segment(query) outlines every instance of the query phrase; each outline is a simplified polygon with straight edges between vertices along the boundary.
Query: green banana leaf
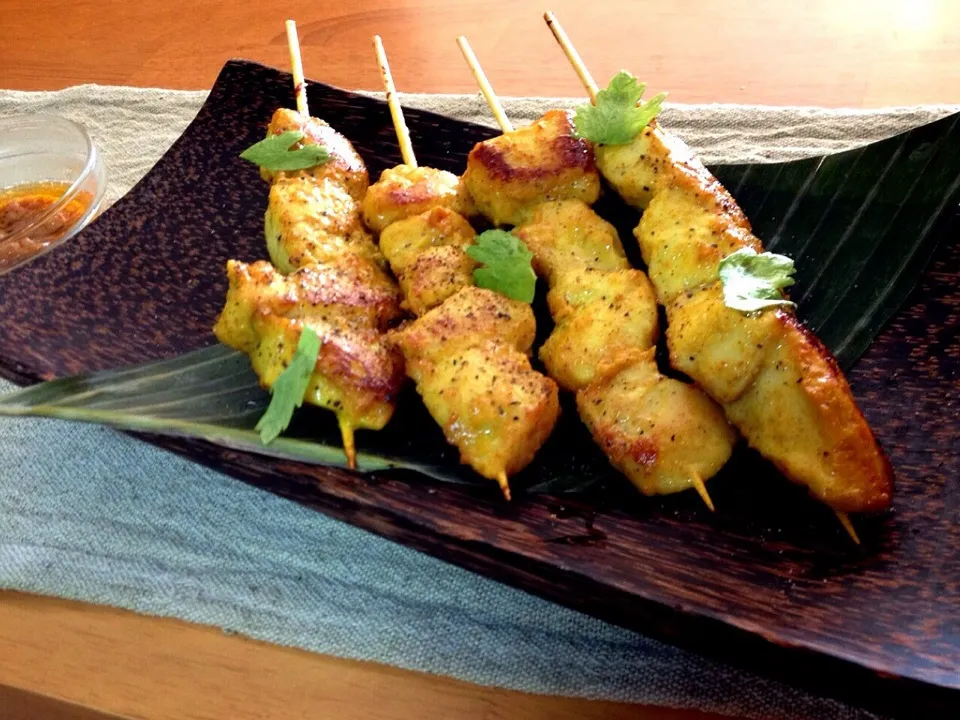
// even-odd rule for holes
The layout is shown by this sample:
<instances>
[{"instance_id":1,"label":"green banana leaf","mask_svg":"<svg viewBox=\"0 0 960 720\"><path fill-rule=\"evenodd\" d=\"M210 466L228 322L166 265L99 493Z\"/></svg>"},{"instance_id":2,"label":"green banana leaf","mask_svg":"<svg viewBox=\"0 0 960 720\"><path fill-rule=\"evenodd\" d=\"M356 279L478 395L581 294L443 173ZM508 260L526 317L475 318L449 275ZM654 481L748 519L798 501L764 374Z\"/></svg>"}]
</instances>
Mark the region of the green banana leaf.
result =
<instances>
[{"instance_id":1,"label":"green banana leaf","mask_svg":"<svg viewBox=\"0 0 960 720\"><path fill-rule=\"evenodd\" d=\"M200 439L233 449L327 466L346 467L346 459L339 441L339 433L326 441L281 437L265 447L254 427L269 403L270 395L262 390L246 356L225 346L217 345L170 359L121 369L52 380L0 397L0 415L46 417L102 424L122 430ZM357 457L358 471L365 472L393 469L410 469L429 476L445 477L447 473L415 460L360 452Z\"/></svg>"},{"instance_id":2,"label":"green banana leaf","mask_svg":"<svg viewBox=\"0 0 960 720\"><path fill-rule=\"evenodd\" d=\"M834 352L844 367L850 367L914 288L926 264L954 218L960 198L960 116L954 115L904 134L854 150L830 156L785 163L715 167L714 171L740 203L769 250L793 256L798 269L793 296L799 303L799 314ZM175 358L129 368L55 380L1 396L0 415L50 417L103 424L127 431L197 438L235 449L322 465L345 466L339 432L331 414L304 406L285 435L266 447L253 428L268 402L244 356L227 348L214 346ZM399 400L398 412L385 431L358 434L359 471L406 469L443 481L481 482L465 470L410 388ZM591 441L567 396L561 422L532 465L513 482L530 492L609 498L611 491L627 486ZM636 222L636 214L610 195L597 207L627 234ZM541 295L535 304L542 336L550 331L550 323ZM744 474L743 466L728 472Z\"/></svg>"},{"instance_id":3,"label":"green banana leaf","mask_svg":"<svg viewBox=\"0 0 960 720\"><path fill-rule=\"evenodd\" d=\"M903 134L843 153L785 163L720 166L712 170L738 201L768 250L793 257L797 270L791 296L798 305L798 315L834 353L842 367L850 368L911 293L938 243L955 220L960 197L960 114L955 114Z\"/></svg>"}]
</instances>

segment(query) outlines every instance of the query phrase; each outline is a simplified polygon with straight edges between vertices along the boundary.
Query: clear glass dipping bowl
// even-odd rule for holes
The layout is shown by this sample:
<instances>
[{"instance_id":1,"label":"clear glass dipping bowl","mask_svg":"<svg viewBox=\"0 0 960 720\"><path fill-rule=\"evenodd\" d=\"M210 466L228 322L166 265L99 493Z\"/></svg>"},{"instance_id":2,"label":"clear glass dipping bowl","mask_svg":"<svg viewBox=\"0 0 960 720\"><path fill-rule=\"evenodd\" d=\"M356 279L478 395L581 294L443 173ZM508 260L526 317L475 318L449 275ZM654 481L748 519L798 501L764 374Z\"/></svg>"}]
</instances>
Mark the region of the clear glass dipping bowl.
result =
<instances>
[{"instance_id":1,"label":"clear glass dipping bowl","mask_svg":"<svg viewBox=\"0 0 960 720\"><path fill-rule=\"evenodd\" d=\"M37 114L0 118L0 221L0 265L0 276L69 240L96 216L103 201L106 188L106 172L100 155L86 130L77 123L58 116ZM53 202L39 203L19 202L14 206L6 202L19 186L29 186L41 183L64 185L55 191Z\"/></svg>"}]
</instances>

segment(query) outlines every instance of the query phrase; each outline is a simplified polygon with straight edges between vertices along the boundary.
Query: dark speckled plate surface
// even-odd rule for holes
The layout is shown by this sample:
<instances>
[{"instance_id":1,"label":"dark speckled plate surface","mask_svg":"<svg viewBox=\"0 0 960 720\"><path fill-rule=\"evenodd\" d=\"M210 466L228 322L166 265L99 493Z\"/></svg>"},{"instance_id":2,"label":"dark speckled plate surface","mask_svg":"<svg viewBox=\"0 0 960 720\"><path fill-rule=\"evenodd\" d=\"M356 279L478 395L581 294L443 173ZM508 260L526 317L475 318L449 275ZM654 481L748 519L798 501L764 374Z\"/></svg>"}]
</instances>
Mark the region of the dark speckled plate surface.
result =
<instances>
[{"instance_id":1,"label":"dark speckled plate surface","mask_svg":"<svg viewBox=\"0 0 960 720\"><path fill-rule=\"evenodd\" d=\"M634 502L628 508L594 507L538 494L506 506L490 488L431 483L403 474L371 478L239 453L197 442L151 438L156 443L276 493L469 568L590 613L822 692L903 717L960 716L960 407L957 403L960 353L958 334L960 248L955 221L948 239L940 244L915 291L849 374L855 394L898 472L895 512L860 524L864 545L857 549L843 541L830 514L785 483L752 483L759 461L746 454L733 469L738 481L720 485L724 510L713 516L686 497ZM289 76L256 64L234 62L227 64L198 117L140 184L70 243L0 280L0 373L22 382L164 358L214 343L210 329L227 290L223 265L229 257L251 261L265 256L261 226L267 191L254 168L237 158L243 149L260 138L275 107L292 104ZM310 106L355 143L374 176L400 159L386 107L380 102L314 83L310 88ZM410 111L406 116L421 163L459 172L472 145L494 132L423 112Z\"/></svg>"}]
</instances>

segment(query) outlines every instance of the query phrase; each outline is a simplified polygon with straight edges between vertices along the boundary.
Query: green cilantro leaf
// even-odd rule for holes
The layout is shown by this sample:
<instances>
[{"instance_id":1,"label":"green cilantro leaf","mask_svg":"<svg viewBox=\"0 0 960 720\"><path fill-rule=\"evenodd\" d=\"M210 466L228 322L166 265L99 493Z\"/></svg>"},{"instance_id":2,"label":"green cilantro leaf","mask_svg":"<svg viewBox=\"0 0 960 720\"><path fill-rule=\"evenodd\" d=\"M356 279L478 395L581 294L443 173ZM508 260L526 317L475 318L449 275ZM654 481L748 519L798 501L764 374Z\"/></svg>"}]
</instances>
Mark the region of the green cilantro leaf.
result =
<instances>
[{"instance_id":1,"label":"green cilantro leaf","mask_svg":"<svg viewBox=\"0 0 960 720\"><path fill-rule=\"evenodd\" d=\"M271 399L269 406L254 428L260 433L261 442L266 446L277 438L289 425L295 409L301 406L311 377L316 365L321 344L318 336L310 327L303 327L294 356L289 364L275 381L270 389Z\"/></svg>"},{"instance_id":2,"label":"green cilantro leaf","mask_svg":"<svg viewBox=\"0 0 960 720\"><path fill-rule=\"evenodd\" d=\"M330 157L327 149L321 145L308 144L295 148L296 144L303 140L304 134L299 131L289 131L274 135L270 135L246 149L239 157L270 171L291 171L311 168L326 163Z\"/></svg>"},{"instance_id":3,"label":"green cilantro leaf","mask_svg":"<svg viewBox=\"0 0 960 720\"><path fill-rule=\"evenodd\" d=\"M719 275L723 288L724 302L728 307L745 312L752 312L775 306L795 306L795 304L783 297L781 290L794 284L793 274L795 269L793 260L789 257L768 252L758 253L751 248L742 248L723 259L719 265Z\"/></svg>"},{"instance_id":4,"label":"green cilantro leaf","mask_svg":"<svg viewBox=\"0 0 960 720\"><path fill-rule=\"evenodd\" d=\"M595 104L586 104L576 107L574 122L577 136L600 144L619 145L631 142L643 128L647 126L661 111L666 94L662 93L646 102L641 102L646 85L622 69L610 82L607 88L598 92Z\"/></svg>"},{"instance_id":5,"label":"green cilantro leaf","mask_svg":"<svg viewBox=\"0 0 960 720\"><path fill-rule=\"evenodd\" d=\"M535 293L536 277L531 265L533 256L521 240L511 233L493 228L478 235L474 244L466 248L466 254L484 266L474 270L473 276L478 287L494 290L513 299L528 303L532 302Z\"/></svg>"}]
</instances>

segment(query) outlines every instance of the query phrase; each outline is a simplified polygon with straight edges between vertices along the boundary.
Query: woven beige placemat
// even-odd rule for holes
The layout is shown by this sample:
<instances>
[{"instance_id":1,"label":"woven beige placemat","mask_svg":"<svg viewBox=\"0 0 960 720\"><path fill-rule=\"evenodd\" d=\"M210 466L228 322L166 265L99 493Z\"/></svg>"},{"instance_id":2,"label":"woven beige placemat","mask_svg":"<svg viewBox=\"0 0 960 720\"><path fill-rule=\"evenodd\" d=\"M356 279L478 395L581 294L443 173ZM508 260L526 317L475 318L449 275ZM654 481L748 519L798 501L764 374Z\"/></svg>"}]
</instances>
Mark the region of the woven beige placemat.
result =
<instances>
[{"instance_id":1,"label":"woven beige placemat","mask_svg":"<svg viewBox=\"0 0 960 720\"><path fill-rule=\"evenodd\" d=\"M836 151L887 137L905 129L933 121L960 108L944 106L856 110L728 105L668 105L662 116L663 124L689 143L708 162L745 162L785 160ZM84 85L53 92L28 92L0 90L0 115L34 112L56 113L80 122L88 128L104 155L110 178L108 202L122 195L145 173L191 121L208 94L204 91L183 91L91 85ZM462 120L493 125L491 116L480 95L444 95L400 94L403 105L429 110ZM550 107L575 107L583 98L504 98L506 113L518 124L530 121Z\"/></svg>"}]
</instances>

